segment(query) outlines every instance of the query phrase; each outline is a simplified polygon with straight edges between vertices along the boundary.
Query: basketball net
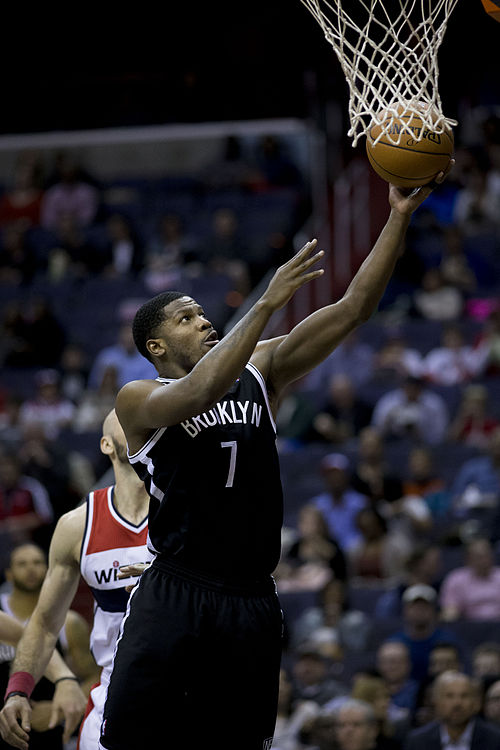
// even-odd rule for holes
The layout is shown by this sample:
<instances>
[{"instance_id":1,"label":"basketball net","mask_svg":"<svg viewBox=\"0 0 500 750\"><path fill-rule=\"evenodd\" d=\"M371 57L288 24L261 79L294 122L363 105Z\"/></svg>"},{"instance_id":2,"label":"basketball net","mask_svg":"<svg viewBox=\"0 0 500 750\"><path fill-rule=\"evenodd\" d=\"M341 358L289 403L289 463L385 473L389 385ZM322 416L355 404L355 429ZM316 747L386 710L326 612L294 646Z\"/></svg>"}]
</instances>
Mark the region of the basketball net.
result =
<instances>
[{"instance_id":1,"label":"basketball net","mask_svg":"<svg viewBox=\"0 0 500 750\"><path fill-rule=\"evenodd\" d=\"M409 120L416 114L422 121L422 128L411 128L414 140L421 140L426 129L440 134L458 122L444 116L438 89L438 67L437 54L445 33L449 18L458 0L301 0L322 28L325 37L336 53L349 87L349 112L350 128L348 132L354 148L360 136L367 133L374 123L382 126L375 143L384 135L398 145L407 127L401 127L401 118ZM393 127L396 118L400 126Z\"/></svg>"}]
</instances>

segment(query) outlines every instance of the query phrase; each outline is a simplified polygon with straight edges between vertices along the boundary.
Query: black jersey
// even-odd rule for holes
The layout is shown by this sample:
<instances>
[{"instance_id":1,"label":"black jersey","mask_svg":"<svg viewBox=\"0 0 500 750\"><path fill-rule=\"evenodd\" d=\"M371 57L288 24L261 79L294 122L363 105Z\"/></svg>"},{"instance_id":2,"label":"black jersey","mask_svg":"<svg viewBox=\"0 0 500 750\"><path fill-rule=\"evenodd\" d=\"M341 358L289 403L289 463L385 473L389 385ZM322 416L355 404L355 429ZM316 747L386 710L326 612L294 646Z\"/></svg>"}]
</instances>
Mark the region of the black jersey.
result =
<instances>
[{"instance_id":1,"label":"black jersey","mask_svg":"<svg viewBox=\"0 0 500 750\"><path fill-rule=\"evenodd\" d=\"M283 500L278 457L276 447L276 429L271 412L264 380L258 369L249 363L240 377L224 397L210 410L176 425L156 430L141 450L129 457L131 464L145 484L150 496L149 524L149 543L155 552L169 557L184 566L226 578L259 579L273 572L279 560L283 514ZM158 378L167 388L171 380Z\"/></svg>"}]
</instances>

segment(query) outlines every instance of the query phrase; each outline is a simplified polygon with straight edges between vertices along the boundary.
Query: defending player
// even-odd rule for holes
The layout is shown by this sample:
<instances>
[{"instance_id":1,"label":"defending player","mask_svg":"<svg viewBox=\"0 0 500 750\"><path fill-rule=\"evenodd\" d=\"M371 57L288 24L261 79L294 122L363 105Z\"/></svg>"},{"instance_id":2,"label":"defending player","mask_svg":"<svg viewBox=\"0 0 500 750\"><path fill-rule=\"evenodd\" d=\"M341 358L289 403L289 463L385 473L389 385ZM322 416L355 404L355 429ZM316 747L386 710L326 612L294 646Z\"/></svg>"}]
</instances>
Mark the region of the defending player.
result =
<instances>
[{"instance_id":1,"label":"defending player","mask_svg":"<svg viewBox=\"0 0 500 750\"><path fill-rule=\"evenodd\" d=\"M100 683L91 690L86 714L80 730L79 750L96 750L113 653L120 624L128 600L127 579L119 578L119 568L140 561L151 561L151 556L146 547L148 498L143 485L128 462L124 435L113 409L104 422L100 450L110 458L114 470L115 485L90 492L85 503L61 517L54 532L49 554L49 569L36 607L19 643L13 666L14 671L29 673L37 682L52 652L59 632L78 586L80 574L89 585L95 598L94 619L91 637L91 649L101 670ZM31 708L27 697L17 694L8 698L0 716L0 730L4 739L16 747L26 750L28 746Z\"/></svg>"},{"instance_id":2,"label":"defending player","mask_svg":"<svg viewBox=\"0 0 500 750\"><path fill-rule=\"evenodd\" d=\"M318 310L295 327L288 335L259 343L259 338L273 313L285 305L298 288L322 273L312 269L323 253L313 254L317 242L311 241L277 271L263 295L221 342L199 304L179 292L159 295L138 309L133 326L136 348L156 365L158 379L129 382L117 395L116 411L127 437L129 459L150 492L149 537L157 556L132 593L117 648L104 713L100 746L109 750L136 750L140 747L231 748L258 750L271 747L276 714L281 644L281 611L271 575L279 559L282 516L282 494L275 440L274 416L282 389L320 363L351 330L372 316L394 268L411 215L431 191L429 186L408 195L390 186L390 216L376 244L339 302Z\"/></svg>"}]
</instances>

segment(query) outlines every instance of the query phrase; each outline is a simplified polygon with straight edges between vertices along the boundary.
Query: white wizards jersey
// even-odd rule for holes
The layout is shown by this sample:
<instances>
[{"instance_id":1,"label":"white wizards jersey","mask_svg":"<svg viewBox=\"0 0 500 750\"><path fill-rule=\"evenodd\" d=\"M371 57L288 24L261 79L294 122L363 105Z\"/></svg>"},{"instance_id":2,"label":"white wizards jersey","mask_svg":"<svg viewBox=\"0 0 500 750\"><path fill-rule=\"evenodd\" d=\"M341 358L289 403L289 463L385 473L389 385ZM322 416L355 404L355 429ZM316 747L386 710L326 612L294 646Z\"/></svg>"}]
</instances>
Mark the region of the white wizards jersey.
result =
<instances>
[{"instance_id":1,"label":"white wizards jersey","mask_svg":"<svg viewBox=\"0 0 500 750\"><path fill-rule=\"evenodd\" d=\"M121 622L126 609L129 595L124 588L136 579L130 578L121 580L117 578L120 566L140 562L150 562L153 556L147 547L147 517L137 526L124 519L119 513L113 503L114 485L90 493L87 498L87 518L81 553L80 567L82 576L89 586L95 599L93 625L90 640L91 650L98 665L102 667L101 685L108 682L111 669L113 656Z\"/></svg>"}]
</instances>

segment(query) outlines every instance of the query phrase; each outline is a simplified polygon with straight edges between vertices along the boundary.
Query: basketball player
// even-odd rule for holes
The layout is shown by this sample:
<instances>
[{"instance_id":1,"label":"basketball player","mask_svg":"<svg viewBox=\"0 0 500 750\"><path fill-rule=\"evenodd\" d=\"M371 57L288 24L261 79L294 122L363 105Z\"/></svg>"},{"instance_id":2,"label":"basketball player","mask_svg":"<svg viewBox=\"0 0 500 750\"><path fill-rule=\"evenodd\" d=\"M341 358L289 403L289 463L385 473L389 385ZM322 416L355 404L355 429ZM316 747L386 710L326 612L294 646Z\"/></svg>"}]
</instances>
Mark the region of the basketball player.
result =
<instances>
[{"instance_id":1,"label":"basketball player","mask_svg":"<svg viewBox=\"0 0 500 750\"><path fill-rule=\"evenodd\" d=\"M12 550L9 564L5 572L5 577L11 589L0 594L0 610L19 621L22 625L26 625L37 603L47 571L47 561L45 551L33 542L19 544ZM57 639L57 649L68 661L80 682L83 692L87 695L96 674L96 666L89 648L89 628L83 617L74 610L69 610ZM48 680L43 678L38 683L31 697L36 703L36 729L32 731L31 744L32 749L51 747L51 750L63 749L62 727L49 727L49 721L52 710L51 703L55 688ZM0 695L4 694L8 683L10 666L16 652L11 648L3 648L0 654ZM0 739L0 748L7 748L6 744Z\"/></svg>"},{"instance_id":2,"label":"basketball player","mask_svg":"<svg viewBox=\"0 0 500 750\"><path fill-rule=\"evenodd\" d=\"M34 717L33 724L41 727L41 723L51 729L64 721L64 727L63 742L67 742L75 729L80 722L85 709L86 699L80 687L78 678L71 671L64 661L59 651L54 650L46 669L44 676L56 686L50 704L50 714L47 722L47 706L33 701L32 706ZM2 661L5 656L10 653L9 649L16 646L23 633L23 626L18 620L0 610L0 657ZM0 731L3 735L1 722ZM46 738L42 737L42 743Z\"/></svg>"},{"instance_id":3,"label":"basketball player","mask_svg":"<svg viewBox=\"0 0 500 750\"><path fill-rule=\"evenodd\" d=\"M100 725L115 643L128 598L126 587L130 579L119 577L120 566L128 572L136 561L149 562L152 556L147 549L147 513L149 499L143 484L129 464L124 434L113 409L104 420L100 450L110 458L114 470L115 484L89 493L85 503L60 518L50 545L48 573L38 603L19 643L13 666L14 672L28 673L37 682L54 647L57 636L78 586L80 574L89 585L95 598L94 618L91 636L91 650L101 670L100 682L91 689L86 714L80 730L79 750L97 750ZM5 739L15 747L28 749L31 707L27 698L18 693L8 698L0 716L0 729Z\"/></svg>"},{"instance_id":4,"label":"basketball player","mask_svg":"<svg viewBox=\"0 0 500 750\"><path fill-rule=\"evenodd\" d=\"M157 367L158 379L128 382L117 395L116 411L127 437L129 458L150 494L149 539L156 556L131 594L118 643L106 701L100 743L107 750L136 750L140 747L197 748L212 746L222 749L257 750L271 747L276 715L281 649L282 615L271 574L279 561L282 517L282 493L273 419L283 388L319 364L347 334L374 313L396 263L411 215L433 189L429 186L408 194L390 185L390 215L380 237L340 301L314 312L284 337L258 342L273 313L283 307L297 290L323 272L312 268L323 255L315 252L316 241L308 242L294 257L278 269L263 295L221 342L200 305L182 293L166 292L145 303L134 316L133 331L137 349Z\"/></svg>"}]
</instances>

